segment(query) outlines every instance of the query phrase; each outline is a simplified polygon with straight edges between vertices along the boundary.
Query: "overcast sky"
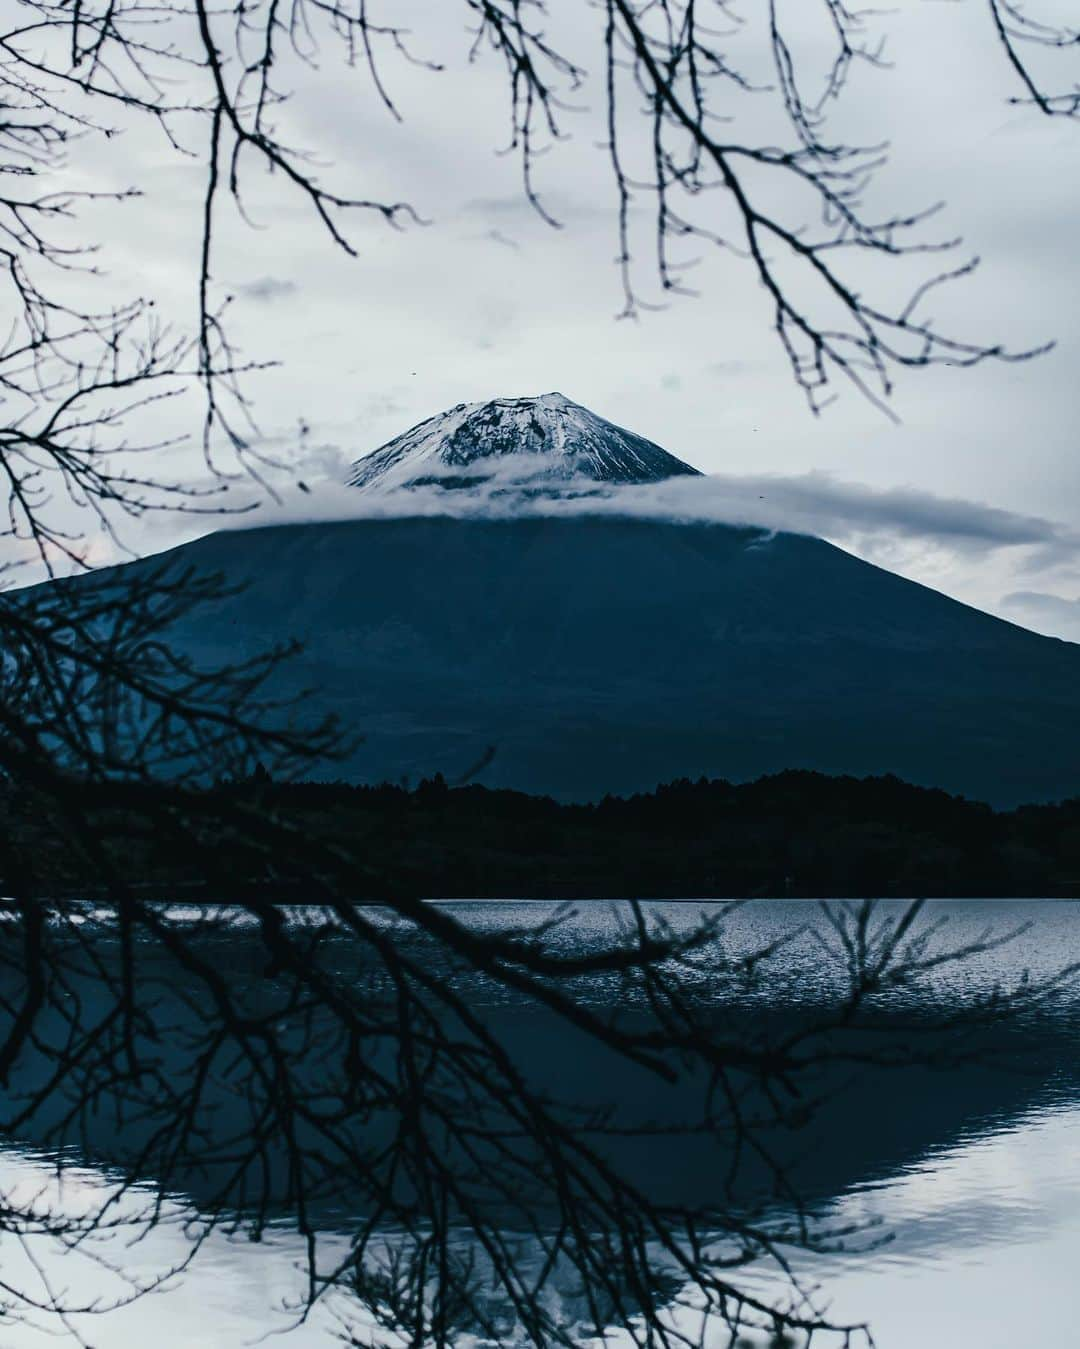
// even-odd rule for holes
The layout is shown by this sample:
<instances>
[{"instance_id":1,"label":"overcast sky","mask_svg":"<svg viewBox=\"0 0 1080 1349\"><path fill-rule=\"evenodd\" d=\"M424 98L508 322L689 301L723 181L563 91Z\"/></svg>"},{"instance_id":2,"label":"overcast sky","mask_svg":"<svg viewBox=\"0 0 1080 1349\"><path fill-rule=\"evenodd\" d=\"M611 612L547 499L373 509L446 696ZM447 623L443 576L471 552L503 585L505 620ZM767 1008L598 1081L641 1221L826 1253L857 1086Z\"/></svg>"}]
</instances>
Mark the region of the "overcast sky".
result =
<instances>
[{"instance_id":1,"label":"overcast sky","mask_svg":"<svg viewBox=\"0 0 1080 1349\"><path fill-rule=\"evenodd\" d=\"M396 233L371 219L357 228L358 259L335 252L305 206L272 181L253 184L249 202L258 226L224 225L215 279L237 295L236 324L249 355L284 362L250 386L265 441L324 492L352 460L431 414L457 402L558 390L722 479L732 503L773 502L776 523L816 532L897 571L1039 630L1080 639L1080 247L1080 127L1006 104L1016 88L980 2L908 0L880 20L892 66L855 77L839 123L869 140L890 137L893 160L878 182L878 199L902 211L947 198L941 233L961 233L984 265L938 308L953 325L981 340L1025 344L1056 338L1054 352L1030 364L913 372L898 381L896 426L851 391L816 419L795 387L771 328L768 306L744 263L729 254L706 255L693 275L700 294L621 322L612 193L596 118L597 90L586 85L564 123L573 135L538 164L538 184L564 228L551 230L523 203L515 157L496 153L506 140L504 76L496 59L469 63L462 5L413 2L415 42L447 65L438 76L389 60L384 72L404 119L397 125L376 102L362 72L341 70L332 59L305 77L291 112L296 130L326 161L328 180L366 195L408 199L430 223ZM98 218L106 241L102 259L118 288L149 287L181 317L189 312L198 239L201 174L153 133L135 130L83 154L74 167L84 184L102 188L141 183L145 197ZM602 18L579 0L552 0L560 27L586 68L602 64ZM178 542L179 526L161 522L128 536L144 551ZM303 516L303 495L286 486L286 512Z\"/></svg>"}]
</instances>

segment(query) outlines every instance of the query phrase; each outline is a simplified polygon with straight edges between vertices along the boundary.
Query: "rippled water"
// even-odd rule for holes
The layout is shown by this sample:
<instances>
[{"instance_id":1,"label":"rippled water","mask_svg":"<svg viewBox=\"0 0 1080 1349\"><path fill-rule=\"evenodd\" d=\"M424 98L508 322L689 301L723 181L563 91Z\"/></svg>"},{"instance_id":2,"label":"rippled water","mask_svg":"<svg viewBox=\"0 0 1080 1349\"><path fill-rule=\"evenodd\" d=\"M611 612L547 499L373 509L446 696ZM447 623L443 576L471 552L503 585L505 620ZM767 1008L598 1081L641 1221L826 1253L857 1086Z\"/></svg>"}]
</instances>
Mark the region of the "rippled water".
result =
<instances>
[{"instance_id":1,"label":"rippled water","mask_svg":"<svg viewBox=\"0 0 1080 1349\"><path fill-rule=\"evenodd\" d=\"M1022 1062L954 1072L922 1072L856 1085L824 1114L807 1179L820 1215L842 1228L855 1223L862 1231L850 1250L800 1259L800 1278L821 1288L838 1320L869 1320L879 1349L1009 1349L1080 1342L1076 1271L1080 1266L1080 981L1067 982L1031 1023L1009 1031L1022 1039ZM341 1325L332 1304L318 1308L307 1323L292 1327L283 1305L299 1293L298 1240L285 1229L272 1229L259 1245L215 1231L191 1267L153 1294L100 1318L75 1318L92 1343L110 1348L234 1349L273 1329L289 1349L334 1345ZM928 919L945 921L949 942L975 941L987 931L1020 931L1008 945L946 970L921 997L957 1006L1029 970L1037 980L1080 958L1080 902L957 902L928 905ZM732 916L725 937L733 954L794 933L787 976L747 993L764 1008L789 1008L828 996L836 977L825 962L813 959L816 906L803 902L754 902ZM540 1069L597 1086L595 1064L570 1062L542 1016L511 1001L504 1008L489 986L477 981L474 997L494 1004L490 1013L510 1044L534 1047ZM46 1278L75 1292L104 1292L105 1275L77 1259L32 1247L0 1235L0 1280ZM188 1253L188 1235L167 1222L136 1248L122 1250L122 1265L134 1279L159 1274ZM478 928L531 927L554 916L553 905L505 902L447 905L456 916ZM581 905L556 928L554 941L569 951L626 919L608 905ZM6 1154L2 1175L7 1199L25 1198L52 1184L47 1165L29 1149ZM100 1195L106 1176L86 1167L65 1173L62 1202L73 1211ZM676 929L692 927L708 904L650 905ZM35 1328L0 1323L0 1345L17 1349L48 1342ZM602 1003L612 986L598 977L581 992ZM683 1184L679 1160L655 1155L656 1169L671 1164L671 1185ZM772 1277L763 1270L746 1276L765 1285ZM708 984L706 967L691 976ZM719 1332L705 1342L726 1344Z\"/></svg>"}]
</instances>

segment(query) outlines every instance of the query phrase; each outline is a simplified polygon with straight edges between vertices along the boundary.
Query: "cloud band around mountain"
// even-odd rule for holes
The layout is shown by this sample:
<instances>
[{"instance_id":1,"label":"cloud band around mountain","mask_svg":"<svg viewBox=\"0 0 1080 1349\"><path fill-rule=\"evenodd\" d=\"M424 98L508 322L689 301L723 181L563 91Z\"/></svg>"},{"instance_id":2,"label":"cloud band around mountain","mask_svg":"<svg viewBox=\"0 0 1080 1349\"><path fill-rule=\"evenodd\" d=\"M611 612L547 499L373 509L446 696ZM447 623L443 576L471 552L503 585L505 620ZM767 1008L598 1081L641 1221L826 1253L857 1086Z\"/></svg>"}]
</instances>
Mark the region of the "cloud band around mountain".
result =
<instances>
[{"instance_id":1,"label":"cloud band around mountain","mask_svg":"<svg viewBox=\"0 0 1080 1349\"><path fill-rule=\"evenodd\" d=\"M516 465L508 455L481 484L468 490L445 491L432 481L422 487L370 495L343 488L339 481L306 479L313 490L295 505L254 513L248 524L304 520L427 515L504 518L512 514L620 514L652 518L751 525L771 530L807 533L834 539L878 534L930 542L964 553L1019 547L1039 550L1040 566L1080 557L1080 534L1056 521L960 498L945 497L910 487L881 489L815 471L800 475L711 475L646 484L597 487L596 482L582 482L576 494L571 483L558 496L530 495L514 491ZM324 453L319 468L332 462L335 472L348 456Z\"/></svg>"}]
</instances>

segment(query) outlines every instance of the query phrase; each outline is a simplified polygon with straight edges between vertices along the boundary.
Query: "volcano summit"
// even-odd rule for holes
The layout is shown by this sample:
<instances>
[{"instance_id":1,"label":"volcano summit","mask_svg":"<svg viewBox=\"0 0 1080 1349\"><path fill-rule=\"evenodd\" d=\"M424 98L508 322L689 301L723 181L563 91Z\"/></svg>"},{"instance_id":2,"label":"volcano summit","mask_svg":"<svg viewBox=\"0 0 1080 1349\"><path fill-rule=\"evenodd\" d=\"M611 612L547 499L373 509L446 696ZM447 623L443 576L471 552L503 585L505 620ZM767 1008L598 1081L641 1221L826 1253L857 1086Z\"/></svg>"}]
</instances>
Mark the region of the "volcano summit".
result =
<instances>
[{"instance_id":1,"label":"volcano summit","mask_svg":"<svg viewBox=\"0 0 1080 1349\"><path fill-rule=\"evenodd\" d=\"M174 551L174 565L217 573L243 589L177 624L173 637L180 649L209 664L241 660L288 638L300 639L303 652L276 672L278 693L306 691L362 742L351 758L327 771L357 781L416 779L440 771L452 782L477 769L478 781L577 800L653 788L658 782L702 775L740 780L791 767L861 774L884 773L1003 804L1080 795L1080 646L1030 633L869 564L819 539L735 524L685 523L618 512L619 492L680 475L692 492L694 470L662 449L555 394L457 407L412 429L358 462L342 494L381 498L370 518L219 532ZM506 487L498 512L452 513L451 502ZM570 509L544 499L583 495ZM160 568L153 557L129 568Z\"/></svg>"},{"instance_id":2,"label":"volcano summit","mask_svg":"<svg viewBox=\"0 0 1080 1349\"><path fill-rule=\"evenodd\" d=\"M699 476L697 471L649 440L616 426L558 393L459 405L414 427L354 464L349 486L386 489L434 486L449 490L494 482L555 490L576 480L613 484L647 484L682 475Z\"/></svg>"}]
</instances>

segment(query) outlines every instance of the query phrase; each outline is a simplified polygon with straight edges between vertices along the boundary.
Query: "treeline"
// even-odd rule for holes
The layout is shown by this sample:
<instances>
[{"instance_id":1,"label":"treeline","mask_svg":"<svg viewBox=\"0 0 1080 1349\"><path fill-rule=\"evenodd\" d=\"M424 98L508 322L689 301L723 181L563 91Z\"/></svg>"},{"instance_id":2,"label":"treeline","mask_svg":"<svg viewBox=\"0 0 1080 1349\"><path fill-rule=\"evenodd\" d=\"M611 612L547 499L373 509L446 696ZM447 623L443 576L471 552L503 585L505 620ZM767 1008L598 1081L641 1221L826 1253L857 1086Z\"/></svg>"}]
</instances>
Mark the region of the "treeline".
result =
<instances>
[{"instance_id":1,"label":"treeline","mask_svg":"<svg viewBox=\"0 0 1080 1349\"><path fill-rule=\"evenodd\" d=\"M425 895L452 897L660 897L929 895L968 896L1080 895L1080 800L1003 811L937 790L915 787L890 776L859 779L792 770L743 785L719 780L677 781L629 798L608 797L594 804L561 804L549 798L478 786L450 787L438 776L411 789L387 785L372 787L333 783L276 784L267 779L219 786L218 791L259 795L264 808L282 812L312 831L359 847L376 875Z\"/></svg>"},{"instance_id":2,"label":"treeline","mask_svg":"<svg viewBox=\"0 0 1080 1349\"><path fill-rule=\"evenodd\" d=\"M721 780L677 781L640 795L579 805L474 785L450 787L438 776L411 788L310 782L277 784L262 769L246 780L217 783L205 798L287 822L305 837L331 841L362 858L368 880L363 898L376 899L397 889L427 896L451 897L1022 896L1080 896L1080 799L997 812L988 805L883 777L859 779L792 770L742 785ZM144 884L181 889L193 872L188 859L146 839L125 843L125 856ZM228 831L207 834L204 847L216 854L216 871L247 884L260 884L266 865ZM117 787L100 798L102 837L122 837L125 789ZM303 897L303 876L278 857L273 874L293 899ZM58 856L55 881L78 888L78 865ZM9 810L2 821L9 830L30 827Z\"/></svg>"}]
</instances>

